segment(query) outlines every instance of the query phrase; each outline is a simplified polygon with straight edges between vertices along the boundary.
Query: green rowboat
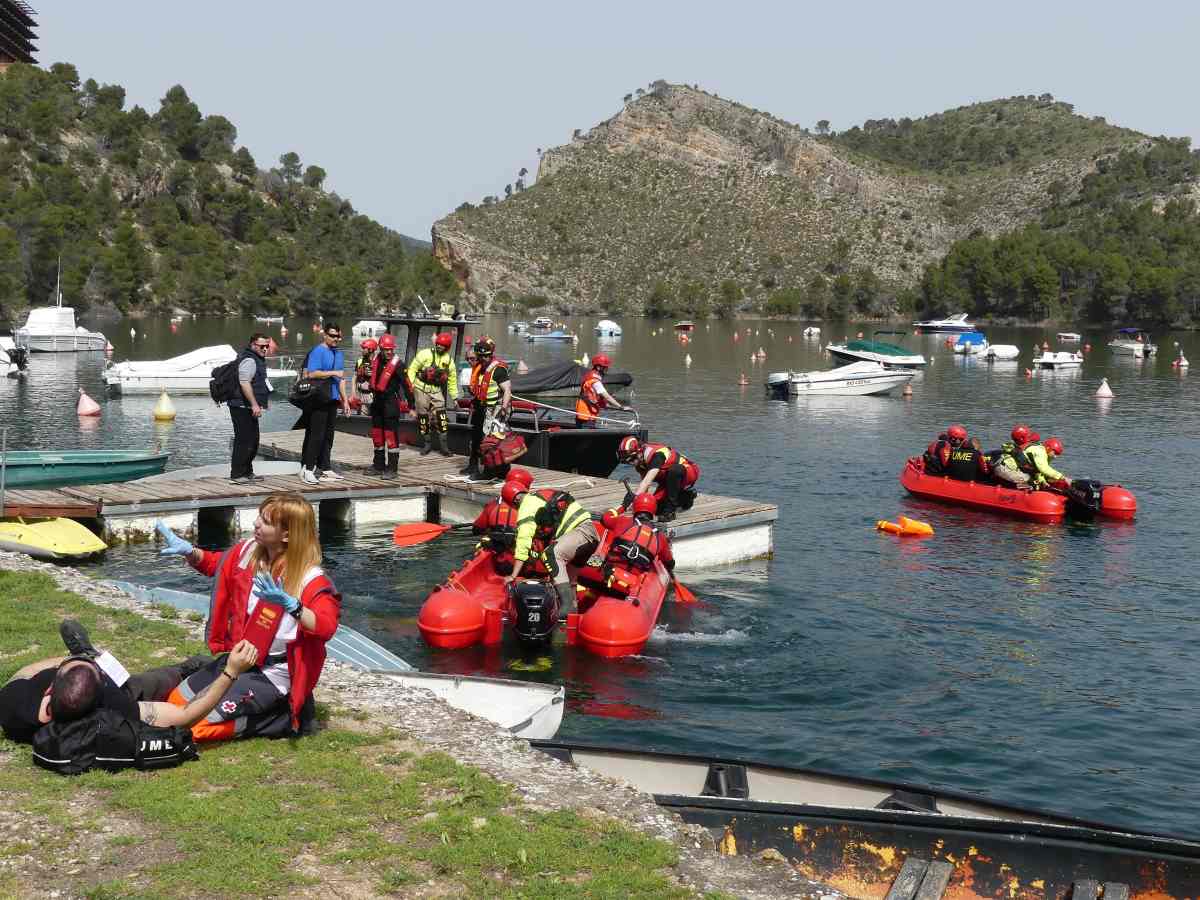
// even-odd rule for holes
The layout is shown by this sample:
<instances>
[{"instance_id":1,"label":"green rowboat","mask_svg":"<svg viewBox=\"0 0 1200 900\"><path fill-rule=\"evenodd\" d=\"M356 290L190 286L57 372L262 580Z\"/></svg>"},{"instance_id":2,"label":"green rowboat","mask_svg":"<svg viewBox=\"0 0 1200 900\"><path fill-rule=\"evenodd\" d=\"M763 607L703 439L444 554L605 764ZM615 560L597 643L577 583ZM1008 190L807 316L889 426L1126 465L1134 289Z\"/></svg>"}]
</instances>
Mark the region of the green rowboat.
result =
<instances>
[{"instance_id":1,"label":"green rowboat","mask_svg":"<svg viewBox=\"0 0 1200 900\"><path fill-rule=\"evenodd\" d=\"M49 451L23 450L8 452L0 462L5 467L3 482L7 489L55 487L78 484L123 482L163 472L169 454L138 451Z\"/></svg>"}]
</instances>

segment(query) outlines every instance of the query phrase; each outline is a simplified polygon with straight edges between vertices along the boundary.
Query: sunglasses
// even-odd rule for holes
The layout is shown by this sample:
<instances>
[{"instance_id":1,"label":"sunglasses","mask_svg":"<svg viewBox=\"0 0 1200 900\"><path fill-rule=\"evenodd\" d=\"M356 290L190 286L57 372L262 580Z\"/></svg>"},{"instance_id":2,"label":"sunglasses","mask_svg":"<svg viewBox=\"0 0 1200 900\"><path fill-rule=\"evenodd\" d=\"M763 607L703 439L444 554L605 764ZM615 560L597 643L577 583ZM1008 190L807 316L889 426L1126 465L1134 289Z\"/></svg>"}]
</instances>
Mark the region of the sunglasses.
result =
<instances>
[{"instance_id":1,"label":"sunglasses","mask_svg":"<svg viewBox=\"0 0 1200 900\"><path fill-rule=\"evenodd\" d=\"M331 339L339 342L342 338L342 334L327 334L326 336Z\"/></svg>"},{"instance_id":2,"label":"sunglasses","mask_svg":"<svg viewBox=\"0 0 1200 900\"><path fill-rule=\"evenodd\" d=\"M269 349L270 345L267 343L258 343L253 346L259 349Z\"/></svg>"}]
</instances>

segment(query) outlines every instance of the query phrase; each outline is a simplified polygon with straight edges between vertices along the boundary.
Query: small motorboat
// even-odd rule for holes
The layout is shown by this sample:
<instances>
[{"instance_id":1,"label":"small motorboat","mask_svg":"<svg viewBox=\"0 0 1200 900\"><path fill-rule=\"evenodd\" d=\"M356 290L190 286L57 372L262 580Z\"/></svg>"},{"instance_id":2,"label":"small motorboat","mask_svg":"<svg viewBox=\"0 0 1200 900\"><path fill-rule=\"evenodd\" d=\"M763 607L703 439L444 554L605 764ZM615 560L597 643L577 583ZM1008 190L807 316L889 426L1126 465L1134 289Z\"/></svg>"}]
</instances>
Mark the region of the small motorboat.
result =
<instances>
[{"instance_id":1,"label":"small motorboat","mask_svg":"<svg viewBox=\"0 0 1200 900\"><path fill-rule=\"evenodd\" d=\"M892 343L875 339L869 340L860 339L841 344L828 344L826 348L835 358L844 362L868 361L878 363L887 368L911 368L925 366L927 362L924 356L918 353L913 353L906 348ZM888 331L880 331L873 333L876 339L880 335L904 335L904 332Z\"/></svg>"},{"instance_id":2,"label":"small motorboat","mask_svg":"<svg viewBox=\"0 0 1200 900\"><path fill-rule=\"evenodd\" d=\"M511 378L512 393L520 397L535 396L544 397L577 397L585 375L590 369L573 360L536 367L523 374L514 374ZM631 373L609 369L603 376L602 382L607 390L611 393L630 390L634 380Z\"/></svg>"},{"instance_id":3,"label":"small motorboat","mask_svg":"<svg viewBox=\"0 0 1200 900\"><path fill-rule=\"evenodd\" d=\"M1137 503L1131 492L1119 485L1099 485L1088 481L1090 493L1099 492L1094 508L1082 505L1062 494L1044 490L1020 491L1003 485L953 479L948 476L926 474L922 457L910 457L900 476L901 485L915 496L996 512L1041 522L1059 522L1068 516L1083 518L1093 515L1119 520L1132 520L1136 517Z\"/></svg>"},{"instance_id":4,"label":"small motorboat","mask_svg":"<svg viewBox=\"0 0 1200 900\"><path fill-rule=\"evenodd\" d=\"M1072 332L1059 332L1055 335L1057 340L1062 343L1079 343L1081 340L1081 334Z\"/></svg>"},{"instance_id":5,"label":"small motorboat","mask_svg":"<svg viewBox=\"0 0 1200 900\"><path fill-rule=\"evenodd\" d=\"M108 365L102 375L111 394L134 395L158 394L165 390L170 394L208 394L213 369L235 359L238 355L232 346L226 344L200 348L185 354L162 361L126 361ZM267 378L294 378L298 373L290 359L280 358L285 366L281 368L268 366Z\"/></svg>"},{"instance_id":6,"label":"small motorboat","mask_svg":"<svg viewBox=\"0 0 1200 900\"><path fill-rule=\"evenodd\" d=\"M29 353L25 348L16 346L14 340L7 336L0 336L0 374L10 378L17 378L22 377L27 373Z\"/></svg>"},{"instance_id":7,"label":"small motorboat","mask_svg":"<svg viewBox=\"0 0 1200 900\"><path fill-rule=\"evenodd\" d=\"M777 394L786 394L796 396L860 396L884 394L911 381L917 372L910 369L888 369L879 363L862 361L830 369L807 372L782 372L769 375L766 382L767 388Z\"/></svg>"},{"instance_id":8,"label":"small motorboat","mask_svg":"<svg viewBox=\"0 0 1200 900\"><path fill-rule=\"evenodd\" d=\"M809 326L802 330L802 336L806 338L819 338L821 335L821 328L816 326Z\"/></svg>"},{"instance_id":9,"label":"small motorboat","mask_svg":"<svg viewBox=\"0 0 1200 900\"><path fill-rule=\"evenodd\" d=\"M1083 356L1080 352L1057 351L1046 350L1033 359L1033 367L1050 370L1061 370L1081 367L1083 362Z\"/></svg>"},{"instance_id":10,"label":"small motorboat","mask_svg":"<svg viewBox=\"0 0 1200 900\"><path fill-rule=\"evenodd\" d=\"M281 324L285 321L283 316L262 316L256 315L254 318L256 322L267 324Z\"/></svg>"},{"instance_id":11,"label":"small motorboat","mask_svg":"<svg viewBox=\"0 0 1200 900\"><path fill-rule=\"evenodd\" d=\"M356 343L369 338L376 338L387 332L387 327L384 322L377 320L361 320L353 324L351 332L352 338Z\"/></svg>"},{"instance_id":12,"label":"small motorboat","mask_svg":"<svg viewBox=\"0 0 1200 900\"><path fill-rule=\"evenodd\" d=\"M548 644L558 623L558 607L546 582L521 579L510 596L503 577L494 571L491 553L480 550L428 596L416 619L423 639L432 646L443 649L459 649L479 644L492 645L500 644L507 626L522 644ZM602 657L613 658L638 654L650 637L672 581L664 566L656 561L654 569L643 573L630 573L634 580L625 593L612 588L598 564L606 556L612 535L599 524L600 544L588 562L597 561L597 565L586 565L579 570L578 611L568 614L566 621L567 643Z\"/></svg>"},{"instance_id":13,"label":"small motorboat","mask_svg":"<svg viewBox=\"0 0 1200 900\"><path fill-rule=\"evenodd\" d=\"M1009 361L1018 359L1020 351L1016 345L989 345L983 353L984 358L990 361Z\"/></svg>"},{"instance_id":14,"label":"small motorboat","mask_svg":"<svg viewBox=\"0 0 1200 900\"><path fill-rule=\"evenodd\" d=\"M965 355L980 355L986 352L989 345L985 335L981 332L974 331L960 333L952 346L953 352Z\"/></svg>"},{"instance_id":15,"label":"small motorboat","mask_svg":"<svg viewBox=\"0 0 1200 900\"><path fill-rule=\"evenodd\" d=\"M690 332L694 330L695 326L694 322L687 320L679 321L673 326L675 331L680 332Z\"/></svg>"},{"instance_id":16,"label":"small motorboat","mask_svg":"<svg viewBox=\"0 0 1200 900\"><path fill-rule=\"evenodd\" d=\"M595 335L603 337L621 337L623 333L621 326L612 320L604 319L597 323L594 329Z\"/></svg>"},{"instance_id":17,"label":"small motorboat","mask_svg":"<svg viewBox=\"0 0 1200 900\"><path fill-rule=\"evenodd\" d=\"M413 666L359 632L345 625L340 625L326 646L329 657L356 668L387 677L408 687L429 691L451 706L490 721L525 739L549 739L558 732L565 706L564 686L494 678L416 672ZM124 591L143 603L165 603L177 608L207 615L211 599L206 595L161 588L148 588L121 581L106 582Z\"/></svg>"},{"instance_id":18,"label":"small motorboat","mask_svg":"<svg viewBox=\"0 0 1200 900\"><path fill-rule=\"evenodd\" d=\"M521 321L510 322L507 328L508 331L512 333L522 333L527 331L529 327L528 323Z\"/></svg>"},{"instance_id":19,"label":"small motorboat","mask_svg":"<svg viewBox=\"0 0 1200 900\"><path fill-rule=\"evenodd\" d=\"M719 853L761 860L770 851L785 858L796 872L851 897L975 900L982 898L1095 898L1103 884L1104 899L1194 897L1200 894L1200 841L1094 822L1042 809L1016 806L997 799L963 791L790 766L773 759L731 759L580 742L533 742L530 746L558 760L625 783L651 795L660 808L708 831Z\"/></svg>"},{"instance_id":20,"label":"small motorboat","mask_svg":"<svg viewBox=\"0 0 1200 900\"><path fill-rule=\"evenodd\" d=\"M955 333L970 332L975 330L974 324L969 322L967 313L959 313L946 318L922 321L912 323L914 327L925 333Z\"/></svg>"},{"instance_id":21,"label":"small motorboat","mask_svg":"<svg viewBox=\"0 0 1200 900\"><path fill-rule=\"evenodd\" d=\"M1144 358L1154 354L1157 348L1148 333L1138 328L1123 328L1118 330L1114 338L1108 345L1111 351L1116 355L1129 356L1137 358Z\"/></svg>"},{"instance_id":22,"label":"small motorboat","mask_svg":"<svg viewBox=\"0 0 1200 900\"><path fill-rule=\"evenodd\" d=\"M65 352L104 351L109 344L104 335L76 325L73 308L63 306L59 305L54 307L40 307L31 309L24 325L13 332L14 344L31 352Z\"/></svg>"},{"instance_id":23,"label":"small motorboat","mask_svg":"<svg viewBox=\"0 0 1200 900\"><path fill-rule=\"evenodd\" d=\"M558 329L552 331L544 333L535 333L531 332L526 335L527 342L573 342L579 338L573 333Z\"/></svg>"},{"instance_id":24,"label":"small motorboat","mask_svg":"<svg viewBox=\"0 0 1200 900\"><path fill-rule=\"evenodd\" d=\"M549 329L553 327L553 321L550 317L542 316L534 319L532 326L533 328L542 329Z\"/></svg>"},{"instance_id":25,"label":"small motorboat","mask_svg":"<svg viewBox=\"0 0 1200 900\"><path fill-rule=\"evenodd\" d=\"M5 483L7 488L35 488L73 485L123 482L162 472L170 454L138 451L77 451L9 450L0 460L5 469Z\"/></svg>"},{"instance_id":26,"label":"small motorboat","mask_svg":"<svg viewBox=\"0 0 1200 900\"><path fill-rule=\"evenodd\" d=\"M76 560L93 556L106 550L106 544L81 523L68 518L49 517L45 518L12 517L0 519L0 550L23 553L35 558L53 561Z\"/></svg>"}]
</instances>

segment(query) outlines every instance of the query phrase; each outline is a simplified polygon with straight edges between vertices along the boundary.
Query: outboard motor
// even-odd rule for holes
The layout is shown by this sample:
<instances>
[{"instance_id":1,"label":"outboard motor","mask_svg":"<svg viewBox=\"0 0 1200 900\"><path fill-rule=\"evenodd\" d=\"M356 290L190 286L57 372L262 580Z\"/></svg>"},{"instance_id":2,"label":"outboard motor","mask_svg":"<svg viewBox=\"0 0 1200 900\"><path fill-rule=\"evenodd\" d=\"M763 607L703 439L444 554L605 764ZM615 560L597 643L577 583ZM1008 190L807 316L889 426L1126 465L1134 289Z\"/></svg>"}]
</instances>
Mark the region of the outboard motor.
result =
<instances>
[{"instance_id":1,"label":"outboard motor","mask_svg":"<svg viewBox=\"0 0 1200 900\"><path fill-rule=\"evenodd\" d=\"M512 583L510 599L513 629L519 641L526 644L542 644L550 641L558 624L560 605L558 589L550 581L522 580Z\"/></svg>"},{"instance_id":2,"label":"outboard motor","mask_svg":"<svg viewBox=\"0 0 1200 900\"><path fill-rule=\"evenodd\" d=\"M19 372L24 373L28 367L29 357L29 350L25 347L16 347L12 350L8 352L12 362L16 364Z\"/></svg>"},{"instance_id":3,"label":"outboard motor","mask_svg":"<svg viewBox=\"0 0 1200 900\"><path fill-rule=\"evenodd\" d=\"M787 398L789 389L790 372L777 372L768 374L766 381L766 388L769 394L775 398Z\"/></svg>"},{"instance_id":4,"label":"outboard motor","mask_svg":"<svg viewBox=\"0 0 1200 900\"><path fill-rule=\"evenodd\" d=\"M1068 511L1071 515L1077 518L1092 518L1100 511L1103 488L1102 482L1086 479L1077 479L1072 481L1067 493Z\"/></svg>"}]
</instances>

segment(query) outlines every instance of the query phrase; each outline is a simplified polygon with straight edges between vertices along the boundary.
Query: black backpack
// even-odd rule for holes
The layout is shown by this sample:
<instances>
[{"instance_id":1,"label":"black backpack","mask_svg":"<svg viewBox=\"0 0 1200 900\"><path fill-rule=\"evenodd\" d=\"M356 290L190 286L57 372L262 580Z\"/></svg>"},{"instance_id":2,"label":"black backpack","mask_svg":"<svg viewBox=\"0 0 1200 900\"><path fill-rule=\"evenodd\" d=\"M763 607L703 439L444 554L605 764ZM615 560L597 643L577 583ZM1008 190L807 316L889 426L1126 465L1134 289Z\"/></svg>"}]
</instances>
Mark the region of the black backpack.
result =
<instances>
[{"instance_id":1,"label":"black backpack","mask_svg":"<svg viewBox=\"0 0 1200 900\"><path fill-rule=\"evenodd\" d=\"M243 357L240 353L234 360L212 369L209 388L212 399L217 404L226 403L241 396L238 371L240 363Z\"/></svg>"},{"instance_id":2,"label":"black backpack","mask_svg":"<svg viewBox=\"0 0 1200 900\"><path fill-rule=\"evenodd\" d=\"M190 729L182 727L155 727L129 718L112 709L101 708L86 716L64 723L53 721L40 728L33 738L33 759L40 767L65 775L80 774L96 767L111 771L133 768L144 771L175 767L186 761L199 758Z\"/></svg>"}]
</instances>

